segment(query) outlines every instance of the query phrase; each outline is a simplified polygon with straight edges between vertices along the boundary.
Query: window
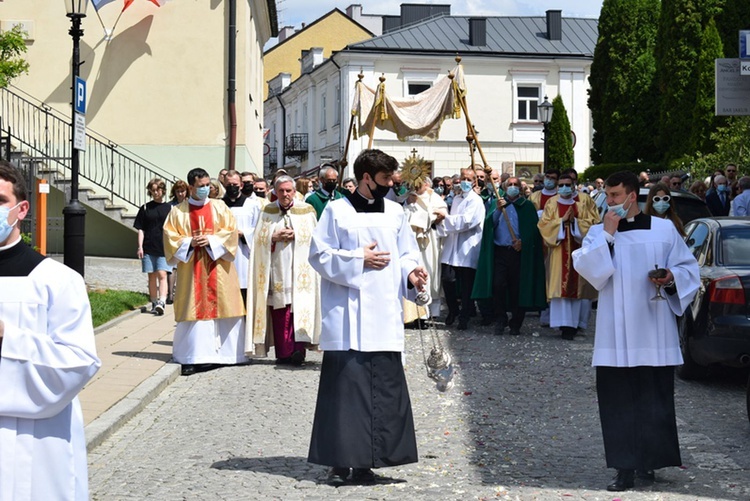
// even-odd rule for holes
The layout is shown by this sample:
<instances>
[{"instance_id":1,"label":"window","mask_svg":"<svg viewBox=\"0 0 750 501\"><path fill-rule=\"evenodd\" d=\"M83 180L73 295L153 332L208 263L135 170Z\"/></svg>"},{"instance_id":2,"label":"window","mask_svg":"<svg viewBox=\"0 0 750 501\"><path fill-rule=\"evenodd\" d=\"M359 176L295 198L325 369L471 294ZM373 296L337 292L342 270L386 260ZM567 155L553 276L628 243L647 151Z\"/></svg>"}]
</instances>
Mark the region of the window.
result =
<instances>
[{"instance_id":1,"label":"window","mask_svg":"<svg viewBox=\"0 0 750 501\"><path fill-rule=\"evenodd\" d=\"M320 99L321 104L320 115L320 130L322 131L326 130L327 126L327 97L325 91L321 95L321 101Z\"/></svg>"},{"instance_id":2,"label":"window","mask_svg":"<svg viewBox=\"0 0 750 501\"><path fill-rule=\"evenodd\" d=\"M306 102L304 102L302 108L302 117L301 132L303 133L307 133L308 131L308 106Z\"/></svg>"},{"instance_id":3,"label":"window","mask_svg":"<svg viewBox=\"0 0 750 501\"><path fill-rule=\"evenodd\" d=\"M705 249L709 234L709 228L704 224L696 223L694 227L690 229L690 232L686 240L686 243L689 249L696 259L701 263L701 255Z\"/></svg>"},{"instance_id":4,"label":"window","mask_svg":"<svg viewBox=\"0 0 750 501\"><path fill-rule=\"evenodd\" d=\"M334 125L340 125L341 109L341 100L340 87L338 84L335 88L335 97L334 120Z\"/></svg>"},{"instance_id":5,"label":"window","mask_svg":"<svg viewBox=\"0 0 750 501\"><path fill-rule=\"evenodd\" d=\"M541 101L540 96L540 87L535 85L534 86L526 85L519 85L517 88L517 117L518 121L539 121L538 110L538 105Z\"/></svg>"},{"instance_id":6,"label":"window","mask_svg":"<svg viewBox=\"0 0 750 501\"><path fill-rule=\"evenodd\" d=\"M432 84L425 82L408 82L408 95L413 96L418 94L431 88Z\"/></svg>"}]
</instances>

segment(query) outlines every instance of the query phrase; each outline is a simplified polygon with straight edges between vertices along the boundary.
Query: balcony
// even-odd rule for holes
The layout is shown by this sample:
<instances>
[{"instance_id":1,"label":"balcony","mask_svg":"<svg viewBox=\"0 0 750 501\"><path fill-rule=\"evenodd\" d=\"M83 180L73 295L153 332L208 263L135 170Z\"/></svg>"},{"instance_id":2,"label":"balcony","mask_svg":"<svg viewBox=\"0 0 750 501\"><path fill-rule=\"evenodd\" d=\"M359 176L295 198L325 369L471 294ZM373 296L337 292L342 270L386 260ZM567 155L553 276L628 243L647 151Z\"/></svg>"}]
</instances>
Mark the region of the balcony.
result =
<instances>
[{"instance_id":1,"label":"balcony","mask_svg":"<svg viewBox=\"0 0 750 501\"><path fill-rule=\"evenodd\" d=\"M287 157L292 157L302 159L306 158L308 153L308 133L297 133L295 134L291 134L287 136L285 141L284 156Z\"/></svg>"}]
</instances>

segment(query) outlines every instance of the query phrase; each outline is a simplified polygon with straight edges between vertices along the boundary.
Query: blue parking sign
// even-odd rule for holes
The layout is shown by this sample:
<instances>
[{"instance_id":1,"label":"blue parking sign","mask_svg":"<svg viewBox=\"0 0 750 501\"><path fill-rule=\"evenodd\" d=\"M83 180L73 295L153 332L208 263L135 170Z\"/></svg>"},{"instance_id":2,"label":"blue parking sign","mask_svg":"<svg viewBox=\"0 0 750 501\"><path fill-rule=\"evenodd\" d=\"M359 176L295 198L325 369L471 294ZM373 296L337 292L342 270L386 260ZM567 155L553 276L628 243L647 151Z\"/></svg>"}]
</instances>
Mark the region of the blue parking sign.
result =
<instances>
[{"instance_id":1,"label":"blue parking sign","mask_svg":"<svg viewBox=\"0 0 750 501\"><path fill-rule=\"evenodd\" d=\"M739 33L739 55L740 59L750 59L750 30L740 30Z\"/></svg>"},{"instance_id":2,"label":"blue parking sign","mask_svg":"<svg viewBox=\"0 0 750 501\"><path fill-rule=\"evenodd\" d=\"M86 103L86 81L79 77L76 77L75 86L75 111L80 114L85 115Z\"/></svg>"}]
</instances>

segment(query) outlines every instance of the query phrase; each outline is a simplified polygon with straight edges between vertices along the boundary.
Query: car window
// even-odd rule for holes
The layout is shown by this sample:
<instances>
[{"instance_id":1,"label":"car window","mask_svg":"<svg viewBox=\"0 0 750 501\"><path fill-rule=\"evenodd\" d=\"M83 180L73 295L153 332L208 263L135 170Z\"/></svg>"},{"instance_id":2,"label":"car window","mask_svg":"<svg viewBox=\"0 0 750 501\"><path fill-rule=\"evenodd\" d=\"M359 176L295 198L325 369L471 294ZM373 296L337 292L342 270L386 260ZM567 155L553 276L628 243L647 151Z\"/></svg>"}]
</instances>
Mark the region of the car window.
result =
<instances>
[{"instance_id":1,"label":"car window","mask_svg":"<svg viewBox=\"0 0 750 501\"><path fill-rule=\"evenodd\" d=\"M708 225L701 223L696 223L686 238L686 243L690 251L699 262L701 261L700 257L708 240L709 230Z\"/></svg>"},{"instance_id":2,"label":"car window","mask_svg":"<svg viewBox=\"0 0 750 501\"><path fill-rule=\"evenodd\" d=\"M725 228L721 230L719 238L720 259L721 264L725 266L738 265L750 265L750 229L746 228Z\"/></svg>"}]
</instances>

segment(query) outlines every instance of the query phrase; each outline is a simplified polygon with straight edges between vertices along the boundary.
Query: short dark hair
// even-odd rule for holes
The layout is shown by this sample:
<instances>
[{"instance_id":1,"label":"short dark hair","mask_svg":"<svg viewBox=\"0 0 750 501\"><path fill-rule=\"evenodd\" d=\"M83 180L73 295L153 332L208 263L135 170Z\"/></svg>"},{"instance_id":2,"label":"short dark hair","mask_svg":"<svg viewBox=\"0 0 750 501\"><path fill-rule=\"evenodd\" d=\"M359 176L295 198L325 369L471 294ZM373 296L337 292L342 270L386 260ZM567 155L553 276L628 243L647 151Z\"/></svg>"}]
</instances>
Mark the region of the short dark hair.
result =
<instances>
[{"instance_id":1,"label":"short dark hair","mask_svg":"<svg viewBox=\"0 0 750 501\"><path fill-rule=\"evenodd\" d=\"M398 170L399 164L395 158L377 149L364 149L357 157L354 163L354 173L358 183L361 181L365 173L374 178L377 173L381 172L388 173L392 173Z\"/></svg>"},{"instance_id":2,"label":"short dark hair","mask_svg":"<svg viewBox=\"0 0 750 501\"><path fill-rule=\"evenodd\" d=\"M4 160L0 160L0 178L11 183L13 186L13 193L18 203L19 202L27 200L27 191L26 184L23 173L10 163Z\"/></svg>"},{"instance_id":3,"label":"short dark hair","mask_svg":"<svg viewBox=\"0 0 750 501\"><path fill-rule=\"evenodd\" d=\"M569 173L566 172L559 176L558 182L564 179L568 179L575 183L576 179Z\"/></svg>"},{"instance_id":4,"label":"short dark hair","mask_svg":"<svg viewBox=\"0 0 750 501\"><path fill-rule=\"evenodd\" d=\"M621 171L610 175L605 182L605 186L610 187L614 187L622 184L627 193L634 192L638 192L640 188L639 180L636 174L630 171Z\"/></svg>"},{"instance_id":5,"label":"short dark hair","mask_svg":"<svg viewBox=\"0 0 750 501\"><path fill-rule=\"evenodd\" d=\"M575 168L568 168L562 171L562 175L570 175L571 179L577 180L578 178L578 174Z\"/></svg>"},{"instance_id":6,"label":"short dark hair","mask_svg":"<svg viewBox=\"0 0 750 501\"><path fill-rule=\"evenodd\" d=\"M206 170L202 168L195 168L190 170L187 177L188 184L193 187L196 179L200 179L208 177L210 178L210 176Z\"/></svg>"},{"instance_id":7,"label":"short dark hair","mask_svg":"<svg viewBox=\"0 0 750 501\"><path fill-rule=\"evenodd\" d=\"M545 176L548 174L554 174L559 180L561 174L559 169L554 168L550 168L545 171Z\"/></svg>"}]
</instances>

